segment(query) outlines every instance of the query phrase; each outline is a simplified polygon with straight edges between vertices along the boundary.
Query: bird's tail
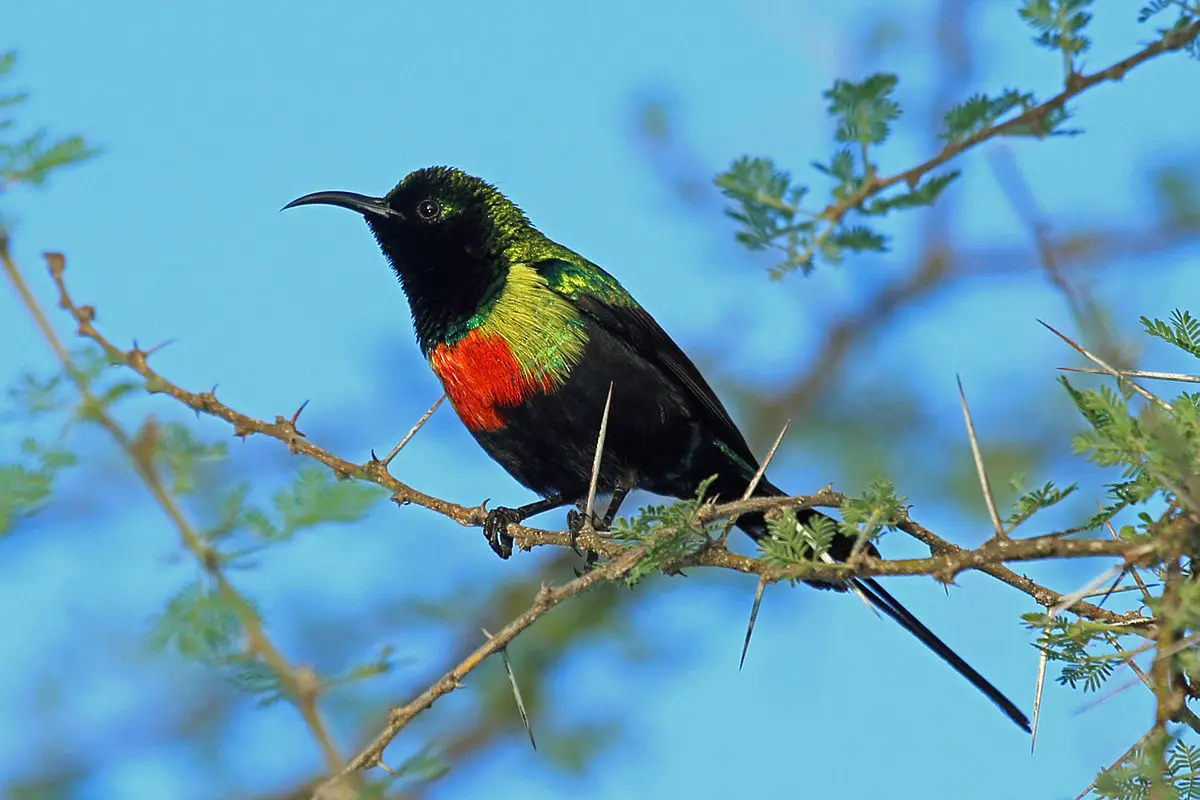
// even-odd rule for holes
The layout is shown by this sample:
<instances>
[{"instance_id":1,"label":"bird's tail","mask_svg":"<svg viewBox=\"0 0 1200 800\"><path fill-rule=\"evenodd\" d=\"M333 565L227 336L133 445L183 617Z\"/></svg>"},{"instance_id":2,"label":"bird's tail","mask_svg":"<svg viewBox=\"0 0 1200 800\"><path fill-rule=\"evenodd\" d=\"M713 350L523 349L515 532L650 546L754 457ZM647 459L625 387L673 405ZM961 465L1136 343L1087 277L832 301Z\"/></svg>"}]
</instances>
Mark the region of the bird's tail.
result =
<instances>
[{"instance_id":1,"label":"bird's tail","mask_svg":"<svg viewBox=\"0 0 1200 800\"><path fill-rule=\"evenodd\" d=\"M853 578L846 585L812 581L807 582L819 588L843 591L854 589L877 609L892 619L948 664L999 707L1007 716L1027 732L1031 730L1028 718L1013 702L965 661L872 578ZM768 535L763 513L747 513L738 518L737 526L757 541ZM834 559L842 562L849 557L855 541L853 537L837 534L827 553ZM818 518L830 518L815 509L805 509L797 512L797 519L802 525ZM756 496L784 496L784 492L764 480L759 485ZM878 556L878 552L872 543L867 543L865 550L871 555Z\"/></svg>"}]
</instances>

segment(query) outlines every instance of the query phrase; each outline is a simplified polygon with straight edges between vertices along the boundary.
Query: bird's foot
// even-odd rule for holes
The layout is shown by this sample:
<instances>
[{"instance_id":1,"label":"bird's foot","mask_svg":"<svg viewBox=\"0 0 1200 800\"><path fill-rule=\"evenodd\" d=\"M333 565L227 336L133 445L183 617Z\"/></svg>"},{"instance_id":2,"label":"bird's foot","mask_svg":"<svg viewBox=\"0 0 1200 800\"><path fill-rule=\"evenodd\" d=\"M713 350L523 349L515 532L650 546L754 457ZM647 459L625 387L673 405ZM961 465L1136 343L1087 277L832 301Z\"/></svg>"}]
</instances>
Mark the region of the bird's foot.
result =
<instances>
[{"instance_id":1,"label":"bird's foot","mask_svg":"<svg viewBox=\"0 0 1200 800\"><path fill-rule=\"evenodd\" d=\"M507 531L508 524L519 523L524 519L521 513L516 509L501 506L488 510L483 527L484 535L492 549L501 559L507 559L512 555L514 539Z\"/></svg>"},{"instance_id":2,"label":"bird's foot","mask_svg":"<svg viewBox=\"0 0 1200 800\"><path fill-rule=\"evenodd\" d=\"M575 569L576 577L591 571L597 563L599 556L594 550L581 551L577 545L578 536L584 527L585 515L576 509L570 509L567 515L567 527L570 545L574 552L585 559L583 571ZM592 522L592 530L598 532L607 530L607 525L597 519Z\"/></svg>"},{"instance_id":3,"label":"bird's foot","mask_svg":"<svg viewBox=\"0 0 1200 800\"><path fill-rule=\"evenodd\" d=\"M583 513L578 510L573 508L568 511L566 520L570 546L577 555L581 556L585 555L578 547L577 543L578 537L585 525L585 517ZM594 520L592 528L596 529Z\"/></svg>"}]
</instances>

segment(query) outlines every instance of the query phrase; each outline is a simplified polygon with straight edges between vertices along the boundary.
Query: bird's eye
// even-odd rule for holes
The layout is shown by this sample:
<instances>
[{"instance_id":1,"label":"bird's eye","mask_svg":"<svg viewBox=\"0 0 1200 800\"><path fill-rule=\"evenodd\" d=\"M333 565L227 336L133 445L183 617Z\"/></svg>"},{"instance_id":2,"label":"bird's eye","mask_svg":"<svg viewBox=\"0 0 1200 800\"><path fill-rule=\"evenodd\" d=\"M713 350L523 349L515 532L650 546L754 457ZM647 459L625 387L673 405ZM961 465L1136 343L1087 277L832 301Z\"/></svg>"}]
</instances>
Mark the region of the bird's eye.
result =
<instances>
[{"instance_id":1,"label":"bird's eye","mask_svg":"<svg viewBox=\"0 0 1200 800\"><path fill-rule=\"evenodd\" d=\"M416 213L422 219L427 221L435 219L439 216L442 210L441 204L435 199L428 198L419 202L416 207Z\"/></svg>"}]
</instances>

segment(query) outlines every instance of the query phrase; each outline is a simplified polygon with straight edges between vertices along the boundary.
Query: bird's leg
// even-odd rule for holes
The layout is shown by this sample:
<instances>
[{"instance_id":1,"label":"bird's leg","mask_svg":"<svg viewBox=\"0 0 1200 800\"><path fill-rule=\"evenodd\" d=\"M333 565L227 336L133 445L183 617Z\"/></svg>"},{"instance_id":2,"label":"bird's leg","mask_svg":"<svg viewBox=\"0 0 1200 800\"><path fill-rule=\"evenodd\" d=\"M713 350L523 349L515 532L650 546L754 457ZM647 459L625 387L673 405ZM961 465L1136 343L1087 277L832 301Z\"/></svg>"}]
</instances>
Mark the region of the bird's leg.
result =
<instances>
[{"instance_id":1,"label":"bird's leg","mask_svg":"<svg viewBox=\"0 0 1200 800\"><path fill-rule=\"evenodd\" d=\"M554 495L545 499L516 508L499 506L488 511L483 526L485 536L493 551L502 559L508 559L512 553L514 538L507 533L508 524L519 523L532 516L560 507L568 502L562 495Z\"/></svg>"},{"instance_id":2,"label":"bird's leg","mask_svg":"<svg viewBox=\"0 0 1200 800\"><path fill-rule=\"evenodd\" d=\"M631 488L624 485L618 485L614 491L611 498L604 517L601 523L601 530L607 530L615 519L620 507Z\"/></svg>"}]
</instances>

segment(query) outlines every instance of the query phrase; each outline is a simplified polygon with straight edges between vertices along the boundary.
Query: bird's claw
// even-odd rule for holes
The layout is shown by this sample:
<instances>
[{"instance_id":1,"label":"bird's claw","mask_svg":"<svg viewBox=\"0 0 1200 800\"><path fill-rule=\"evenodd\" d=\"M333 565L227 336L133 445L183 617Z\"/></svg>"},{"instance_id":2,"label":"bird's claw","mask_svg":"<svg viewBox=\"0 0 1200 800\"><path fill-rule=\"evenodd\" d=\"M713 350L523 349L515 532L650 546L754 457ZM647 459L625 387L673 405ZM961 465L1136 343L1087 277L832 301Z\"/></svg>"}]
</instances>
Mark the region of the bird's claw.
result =
<instances>
[{"instance_id":1,"label":"bird's claw","mask_svg":"<svg viewBox=\"0 0 1200 800\"><path fill-rule=\"evenodd\" d=\"M567 513L566 521L569 538L568 541L573 551L580 556L585 555L578 549L577 542L578 536L583 527L584 519L583 514L576 509L572 508Z\"/></svg>"},{"instance_id":2,"label":"bird's claw","mask_svg":"<svg viewBox=\"0 0 1200 800\"><path fill-rule=\"evenodd\" d=\"M576 509L570 509L567 514L567 528L569 536L569 544L574 552L585 559L585 564L583 573L576 569L575 573L577 577L591 570L598 560L598 554L592 550L582 551L578 548L577 539L584 526L585 518L583 514ZM607 529L602 523L594 522L592 527L595 532Z\"/></svg>"},{"instance_id":3,"label":"bird's claw","mask_svg":"<svg viewBox=\"0 0 1200 800\"><path fill-rule=\"evenodd\" d=\"M488 511L483 526L484 535L492 549L501 559L507 559L512 555L514 539L507 531L508 524L522 522L522 516L514 509L500 506Z\"/></svg>"}]
</instances>

